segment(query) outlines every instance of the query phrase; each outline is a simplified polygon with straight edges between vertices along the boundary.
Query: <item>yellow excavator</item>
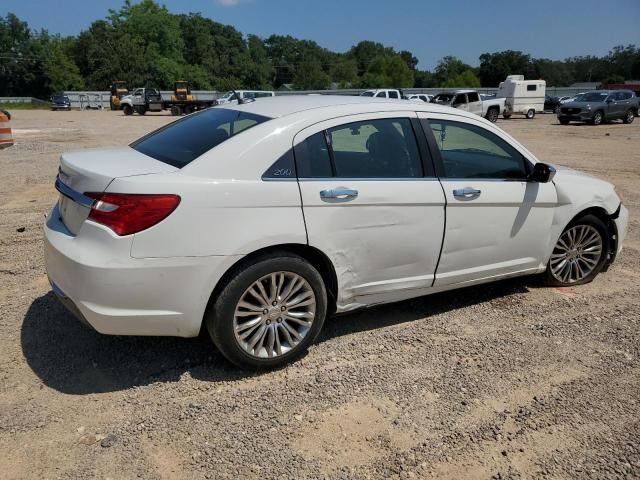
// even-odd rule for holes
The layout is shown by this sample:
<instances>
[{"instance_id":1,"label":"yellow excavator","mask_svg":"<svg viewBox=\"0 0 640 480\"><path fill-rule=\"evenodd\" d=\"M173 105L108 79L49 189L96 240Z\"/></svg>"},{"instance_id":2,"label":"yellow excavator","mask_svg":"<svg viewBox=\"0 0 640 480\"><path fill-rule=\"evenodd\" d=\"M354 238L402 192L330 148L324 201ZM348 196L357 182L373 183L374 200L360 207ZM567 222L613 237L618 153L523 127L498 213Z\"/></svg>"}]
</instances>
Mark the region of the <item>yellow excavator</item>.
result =
<instances>
[{"instance_id":1,"label":"yellow excavator","mask_svg":"<svg viewBox=\"0 0 640 480\"><path fill-rule=\"evenodd\" d=\"M114 81L111 87L110 106L111 110L120 110L120 101L124 95L128 95L129 91L124 81Z\"/></svg>"},{"instance_id":2,"label":"yellow excavator","mask_svg":"<svg viewBox=\"0 0 640 480\"><path fill-rule=\"evenodd\" d=\"M189 82L183 80L179 80L174 82L174 92L171 98L171 102L193 102L193 97L191 93L191 88Z\"/></svg>"}]
</instances>

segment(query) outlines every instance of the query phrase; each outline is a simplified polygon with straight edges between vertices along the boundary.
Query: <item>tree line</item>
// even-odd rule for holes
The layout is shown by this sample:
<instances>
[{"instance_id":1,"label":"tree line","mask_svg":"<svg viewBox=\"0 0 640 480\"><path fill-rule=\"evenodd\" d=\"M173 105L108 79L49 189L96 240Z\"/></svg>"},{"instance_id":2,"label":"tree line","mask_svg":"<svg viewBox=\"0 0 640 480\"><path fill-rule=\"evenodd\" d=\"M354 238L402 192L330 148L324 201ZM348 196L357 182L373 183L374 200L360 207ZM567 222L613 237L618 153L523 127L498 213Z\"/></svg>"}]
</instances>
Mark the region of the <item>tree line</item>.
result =
<instances>
[{"instance_id":1,"label":"tree line","mask_svg":"<svg viewBox=\"0 0 640 480\"><path fill-rule=\"evenodd\" d=\"M496 87L508 74L524 74L526 78L544 78L549 86L566 86L576 82L616 83L640 77L640 49L632 45L614 47L605 57L587 56L569 58L563 61L532 57L526 53L509 50L479 55L479 67L473 67L452 56L442 58L433 71L418 69L418 59L409 51L399 51L372 41L362 41L344 53L333 52L311 41L276 34L263 39L255 35L244 36L233 27L216 22L197 13L173 14L153 0L144 0L136 5L127 0L119 10L110 10L107 17L94 22L77 36L64 36L30 29L27 23L11 13L0 19L0 96L33 96L42 98L66 90L105 90L114 80L124 80L130 87L145 86L171 89L175 80L186 79L197 89L227 90L232 88L277 89L284 86L295 89L409 87Z\"/></svg>"}]
</instances>

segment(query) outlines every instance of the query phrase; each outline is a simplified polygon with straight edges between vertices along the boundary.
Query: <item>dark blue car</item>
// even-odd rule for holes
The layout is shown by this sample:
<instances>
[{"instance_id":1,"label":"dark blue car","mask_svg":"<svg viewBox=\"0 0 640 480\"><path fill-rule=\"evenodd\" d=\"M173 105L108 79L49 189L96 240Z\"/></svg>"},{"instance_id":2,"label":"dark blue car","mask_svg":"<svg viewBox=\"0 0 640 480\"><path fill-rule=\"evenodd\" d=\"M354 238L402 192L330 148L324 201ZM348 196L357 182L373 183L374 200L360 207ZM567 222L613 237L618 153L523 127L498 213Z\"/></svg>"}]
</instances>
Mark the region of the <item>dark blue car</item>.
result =
<instances>
[{"instance_id":1,"label":"dark blue car","mask_svg":"<svg viewBox=\"0 0 640 480\"><path fill-rule=\"evenodd\" d=\"M51 99L51 110L71 110L71 104L70 100L68 96L53 96Z\"/></svg>"}]
</instances>

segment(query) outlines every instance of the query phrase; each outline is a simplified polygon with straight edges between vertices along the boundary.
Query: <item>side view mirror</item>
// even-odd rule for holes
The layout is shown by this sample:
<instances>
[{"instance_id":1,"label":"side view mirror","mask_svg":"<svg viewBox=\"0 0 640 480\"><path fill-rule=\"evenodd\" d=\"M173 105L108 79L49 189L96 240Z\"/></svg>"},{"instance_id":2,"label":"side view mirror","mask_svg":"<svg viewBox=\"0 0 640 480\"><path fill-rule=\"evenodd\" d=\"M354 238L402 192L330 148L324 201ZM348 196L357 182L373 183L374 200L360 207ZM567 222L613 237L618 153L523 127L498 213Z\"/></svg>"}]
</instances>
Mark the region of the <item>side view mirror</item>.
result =
<instances>
[{"instance_id":1,"label":"side view mirror","mask_svg":"<svg viewBox=\"0 0 640 480\"><path fill-rule=\"evenodd\" d=\"M529 180L540 183L547 183L553 180L556 173L556 169L552 166L544 163L539 162L534 165L532 173L529 176Z\"/></svg>"}]
</instances>

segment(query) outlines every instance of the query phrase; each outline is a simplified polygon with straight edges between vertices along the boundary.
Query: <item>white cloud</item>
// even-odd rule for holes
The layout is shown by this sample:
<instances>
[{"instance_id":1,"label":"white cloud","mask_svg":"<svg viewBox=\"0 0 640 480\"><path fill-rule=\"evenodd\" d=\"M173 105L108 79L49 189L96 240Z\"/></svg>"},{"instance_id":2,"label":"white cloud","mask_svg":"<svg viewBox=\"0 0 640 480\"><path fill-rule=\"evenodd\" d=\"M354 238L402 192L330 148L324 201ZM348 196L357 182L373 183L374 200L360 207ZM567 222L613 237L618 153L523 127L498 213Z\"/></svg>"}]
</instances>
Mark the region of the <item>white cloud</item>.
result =
<instances>
[{"instance_id":1,"label":"white cloud","mask_svg":"<svg viewBox=\"0 0 640 480\"><path fill-rule=\"evenodd\" d=\"M241 0L216 0L216 3L222 6L229 7L235 6L239 4Z\"/></svg>"}]
</instances>

